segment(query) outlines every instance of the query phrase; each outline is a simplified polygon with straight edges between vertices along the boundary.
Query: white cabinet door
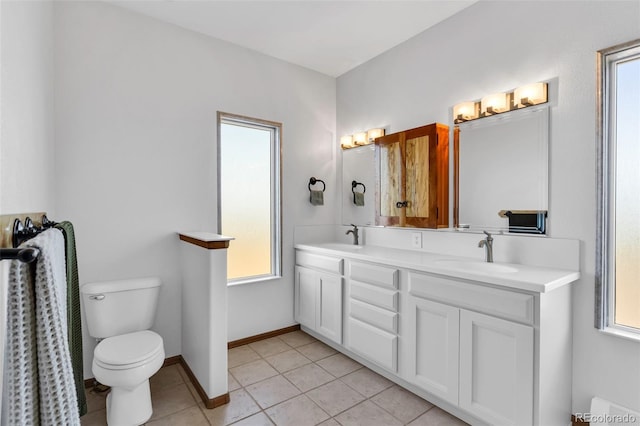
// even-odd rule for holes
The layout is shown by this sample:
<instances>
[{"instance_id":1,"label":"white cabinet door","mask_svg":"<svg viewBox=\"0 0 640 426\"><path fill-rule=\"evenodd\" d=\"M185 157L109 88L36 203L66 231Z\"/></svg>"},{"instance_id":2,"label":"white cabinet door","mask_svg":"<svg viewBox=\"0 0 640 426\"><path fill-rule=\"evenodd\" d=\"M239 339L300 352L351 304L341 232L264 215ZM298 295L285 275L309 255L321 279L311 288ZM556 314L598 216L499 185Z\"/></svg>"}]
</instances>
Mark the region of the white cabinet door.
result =
<instances>
[{"instance_id":1,"label":"white cabinet door","mask_svg":"<svg viewBox=\"0 0 640 426\"><path fill-rule=\"evenodd\" d=\"M330 274L325 274L305 267L295 266L295 306L294 310L295 320L301 324L323 335L337 343L342 344L342 277Z\"/></svg>"},{"instance_id":2,"label":"white cabinet door","mask_svg":"<svg viewBox=\"0 0 640 426\"><path fill-rule=\"evenodd\" d=\"M299 323L315 330L316 326L316 303L319 278L318 272L301 267L295 267L295 320Z\"/></svg>"},{"instance_id":3,"label":"white cabinet door","mask_svg":"<svg viewBox=\"0 0 640 426\"><path fill-rule=\"evenodd\" d=\"M316 330L328 338L340 344L342 343L342 317L343 313L342 306L342 278L338 276L328 275L320 275L319 278L316 311Z\"/></svg>"},{"instance_id":4,"label":"white cabinet door","mask_svg":"<svg viewBox=\"0 0 640 426\"><path fill-rule=\"evenodd\" d=\"M491 424L524 426L532 424L533 410L533 373L534 335L533 328L473 312L460 309L460 375L459 406Z\"/></svg>"},{"instance_id":5,"label":"white cabinet door","mask_svg":"<svg viewBox=\"0 0 640 426\"><path fill-rule=\"evenodd\" d=\"M446 400L454 405L458 405L459 332L459 308L415 297L408 297L409 334L410 338L416 344L410 347L410 363L408 371L410 381L429 392Z\"/></svg>"}]
</instances>

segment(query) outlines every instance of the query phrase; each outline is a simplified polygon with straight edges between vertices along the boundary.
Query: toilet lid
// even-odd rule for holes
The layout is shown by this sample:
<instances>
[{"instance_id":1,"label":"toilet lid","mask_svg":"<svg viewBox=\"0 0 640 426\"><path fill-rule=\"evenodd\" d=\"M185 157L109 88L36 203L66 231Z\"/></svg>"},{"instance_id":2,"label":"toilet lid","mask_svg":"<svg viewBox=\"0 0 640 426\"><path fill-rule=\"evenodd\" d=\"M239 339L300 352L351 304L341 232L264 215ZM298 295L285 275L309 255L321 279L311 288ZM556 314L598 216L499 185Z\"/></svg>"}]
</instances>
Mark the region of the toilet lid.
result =
<instances>
[{"instance_id":1,"label":"toilet lid","mask_svg":"<svg viewBox=\"0 0 640 426\"><path fill-rule=\"evenodd\" d=\"M94 352L94 358L101 364L105 364L113 366L121 366L135 364L145 361L155 356L161 351L163 351L163 341L161 336L156 333L149 330L142 331L106 338L97 345Z\"/></svg>"}]
</instances>

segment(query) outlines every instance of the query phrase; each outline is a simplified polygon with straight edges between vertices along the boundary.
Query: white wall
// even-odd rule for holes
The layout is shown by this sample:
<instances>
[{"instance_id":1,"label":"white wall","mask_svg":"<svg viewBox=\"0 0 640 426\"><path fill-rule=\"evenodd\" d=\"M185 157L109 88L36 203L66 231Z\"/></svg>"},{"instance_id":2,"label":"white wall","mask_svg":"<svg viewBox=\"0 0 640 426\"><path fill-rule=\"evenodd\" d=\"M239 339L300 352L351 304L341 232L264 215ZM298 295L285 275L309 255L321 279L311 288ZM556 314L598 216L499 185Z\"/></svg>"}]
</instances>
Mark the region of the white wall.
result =
<instances>
[{"instance_id":1,"label":"white wall","mask_svg":"<svg viewBox=\"0 0 640 426\"><path fill-rule=\"evenodd\" d=\"M216 110L239 114L283 123L282 149L283 179L283 279L260 283L229 287L229 340L233 340L293 325L293 225L334 223L337 199L335 192L335 79L263 55L106 4L95 2L57 2L55 6L56 140L56 175L58 216L73 221L76 231L81 282L151 275L159 275L164 283L155 328L164 338L167 357L180 354L180 275L177 231L215 231L217 225ZM307 184L312 174L328 182L324 207L309 206ZM88 341L85 347L86 367L90 365L93 343ZM91 377L90 368L84 374Z\"/></svg>"},{"instance_id":2,"label":"white wall","mask_svg":"<svg viewBox=\"0 0 640 426\"><path fill-rule=\"evenodd\" d=\"M596 147L595 96L596 69L595 58L597 50L640 37L640 1L500 2L482 1L337 79L337 136L372 127L386 126L389 133L437 121L451 124L451 107L458 102L477 99L495 92L509 90L527 83L557 79L557 91L552 93L550 155L550 187L549 228L552 237L581 239L581 280L574 284L574 329L573 412L588 412L590 397L597 395L635 409L640 409L640 344L600 334L593 327L596 211L595 160Z\"/></svg>"},{"instance_id":3,"label":"white wall","mask_svg":"<svg viewBox=\"0 0 640 426\"><path fill-rule=\"evenodd\" d=\"M53 37L52 2L35 2L1 1L1 7L0 61L0 214L35 212L44 211L54 215L55 187L54 183L53 108Z\"/></svg>"},{"instance_id":4,"label":"white wall","mask_svg":"<svg viewBox=\"0 0 640 426\"><path fill-rule=\"evenodd\" d=\"M54 214L55 185L53 179L54 168L53 125L53 74L52 37L53 33L52 4L43 2L19 2L1 1L0 6L0 214L6 214L44 211ZM6 296L8 280L8 261L4 261L0 267L0 317L4 319L6 314ZM0 372L3 372L5 331L3 321L0 330ZM2 380L0 380L0 394L2 394Z\"/></svg>"}]
</instances>

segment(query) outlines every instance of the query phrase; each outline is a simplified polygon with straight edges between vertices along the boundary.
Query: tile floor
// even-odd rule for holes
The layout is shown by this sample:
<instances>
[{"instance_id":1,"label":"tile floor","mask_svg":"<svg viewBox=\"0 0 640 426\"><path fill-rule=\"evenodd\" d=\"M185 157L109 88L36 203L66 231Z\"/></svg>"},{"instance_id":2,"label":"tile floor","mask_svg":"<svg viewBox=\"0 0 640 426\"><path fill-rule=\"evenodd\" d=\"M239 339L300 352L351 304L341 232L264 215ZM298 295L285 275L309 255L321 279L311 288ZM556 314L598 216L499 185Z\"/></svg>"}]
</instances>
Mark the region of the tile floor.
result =
<instances>
[{"instance_id":1,"label":"tile floor","mask_svg":"<svg viewBox=\"0 0 640 426\"><path fill-rule=\"evenodd\" d=\"M457 426L465 423L409 392L301 331L290 333L231 349L228 354L230 403L211 410L205 408L181 366L176 364L162 368L150 381L154 412L147 425L168 425L261 426L265 425L292 426L318 425L327 426L390 426L399 425L422 426ZM89 412L81 418L83 426L106 425L105 395L88 391Z\"/></svg>"}]
</instances>

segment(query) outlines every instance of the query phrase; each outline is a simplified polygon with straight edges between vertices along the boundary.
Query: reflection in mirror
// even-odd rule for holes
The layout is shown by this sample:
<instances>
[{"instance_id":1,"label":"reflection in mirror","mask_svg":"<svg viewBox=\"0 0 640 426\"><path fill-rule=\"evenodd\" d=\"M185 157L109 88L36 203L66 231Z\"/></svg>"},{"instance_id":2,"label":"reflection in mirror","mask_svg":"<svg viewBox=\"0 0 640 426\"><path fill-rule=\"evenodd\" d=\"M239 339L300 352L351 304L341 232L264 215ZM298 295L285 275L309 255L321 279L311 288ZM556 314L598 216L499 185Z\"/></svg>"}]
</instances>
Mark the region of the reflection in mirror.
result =
<instances>
[{"instance_id":1,"label":"reflection in mirror","mask_svg":"<svg viewBox=\"0 0 640 426\"><path fill-rule=\"evenodd\" d=\"M486 229L501 232L545 233L544 223L548 206L548 167L549 111L546 105L506 113L496 116L460 124L454 133L454 226L461 229L480 230Z\"/></svg>"},{"instance_id":2,"label":"reflection in mirror","mask_svg":"<svg viewBox=\"0 0 640 426\"><path fill-rule=\"evenodd\" d=\"M375 190L376 186L374 164L374 158L375 146L372 144L342 151L342 168L343 172L342 181L342 209L343 215L342 220L343 224L372 225L375 223ZM360 185L353 186L354 181ZM354 192L356 193L354 201Z\"/></svg>"}]
</instances>

